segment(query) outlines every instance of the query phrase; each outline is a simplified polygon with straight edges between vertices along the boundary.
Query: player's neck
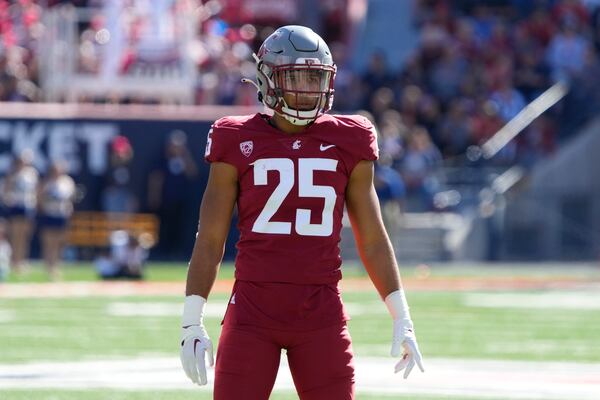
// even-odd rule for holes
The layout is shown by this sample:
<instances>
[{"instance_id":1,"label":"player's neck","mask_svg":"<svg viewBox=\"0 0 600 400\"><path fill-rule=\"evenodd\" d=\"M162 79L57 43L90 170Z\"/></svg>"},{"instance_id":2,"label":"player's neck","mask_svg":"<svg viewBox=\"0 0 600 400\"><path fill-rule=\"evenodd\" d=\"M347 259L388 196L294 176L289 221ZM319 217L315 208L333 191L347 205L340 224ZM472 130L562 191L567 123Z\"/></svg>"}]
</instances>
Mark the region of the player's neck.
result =
<instances>
[{"instance_id":1,"label":"player's neck","mask_svg":"<svg viewBox=\"0 0 600 400\"><path fill-rule=\"evenodd\" d=\"M279 114L275 113L270 119L269 121L271 125L280 130L284 133L291 135L304 132L307 128L307 126L301 126L295 125L291 123Z\"/></svg>"}]
</instances>

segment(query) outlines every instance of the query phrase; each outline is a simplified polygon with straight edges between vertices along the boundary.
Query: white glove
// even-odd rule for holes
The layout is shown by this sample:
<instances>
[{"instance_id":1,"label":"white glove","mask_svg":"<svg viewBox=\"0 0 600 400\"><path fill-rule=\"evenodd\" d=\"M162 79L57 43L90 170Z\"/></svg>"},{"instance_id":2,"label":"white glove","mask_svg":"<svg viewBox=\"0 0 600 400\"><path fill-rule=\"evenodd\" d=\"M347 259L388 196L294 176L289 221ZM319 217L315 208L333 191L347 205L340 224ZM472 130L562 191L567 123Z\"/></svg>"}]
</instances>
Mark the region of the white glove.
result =
<instances>
[{"instance_id":1,"label":"white glove","mask_svg":"<svg viewBox=\"0 0 600 400\"><path fill-rule=\"evenodd\" d=\"M210 366L214 366L213 345L203 325L203 317L206 301L202 296L193 295L186 297L182 322L182 335L180 357L182 366L187 376L195 383L199 385L207 385L206 360L206 354L208 354L208 362Z\"/></svg>"},{"instance_id":2,"label":"white glove","mask_svg":"<svg viewBox=\"0 0 600 400\"><path fill-rule=\"evenodd\" d=\"M389 294L385 299L385 303L393 319L393 332L391 352L391 356L396 357L401 356L401 348L403 349L402 358L395 366L395 374L404 369L404 379L406 379L416 364L423 373L424 369L422 362L422 357L416 339L405 296L404 291L400 289Z\"/></svg>"}]
</instances>

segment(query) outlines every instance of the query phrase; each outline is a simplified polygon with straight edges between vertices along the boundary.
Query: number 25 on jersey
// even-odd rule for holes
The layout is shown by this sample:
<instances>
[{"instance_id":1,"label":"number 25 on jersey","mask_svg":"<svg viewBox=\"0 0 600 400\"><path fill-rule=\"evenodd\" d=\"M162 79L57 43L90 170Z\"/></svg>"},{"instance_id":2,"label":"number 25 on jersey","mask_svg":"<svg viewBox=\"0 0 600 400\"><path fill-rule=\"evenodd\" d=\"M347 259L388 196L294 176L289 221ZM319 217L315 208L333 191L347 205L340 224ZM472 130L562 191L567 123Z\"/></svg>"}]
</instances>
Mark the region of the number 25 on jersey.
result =
<instances>
[{"instance_id":1,"label":"number 25 on jersey","mask_svg":"<svg viewBox=\"0 0 600 400\"><path fill-rule=\"evenodd\" d=\"M295 233L306 236L330 236L333 231L333 215L336 199L336 192L332 186L314 185L314 171L336 171L338 160L322 158L299 158L298 163L298 197L320 198L324 199L321 224L311 224L311 209L297 209L294 224ZM268 158L257 160L253 163L254 185L266 185L268 181L268 172L273 170L279 172L279 183L269 198L253 225L252 231L260 233L281 234L291 234L292 222L279 222L270 220L279 209L294 186L295 182L294 163L290 158Z\"/></svg>"}]
</instances>

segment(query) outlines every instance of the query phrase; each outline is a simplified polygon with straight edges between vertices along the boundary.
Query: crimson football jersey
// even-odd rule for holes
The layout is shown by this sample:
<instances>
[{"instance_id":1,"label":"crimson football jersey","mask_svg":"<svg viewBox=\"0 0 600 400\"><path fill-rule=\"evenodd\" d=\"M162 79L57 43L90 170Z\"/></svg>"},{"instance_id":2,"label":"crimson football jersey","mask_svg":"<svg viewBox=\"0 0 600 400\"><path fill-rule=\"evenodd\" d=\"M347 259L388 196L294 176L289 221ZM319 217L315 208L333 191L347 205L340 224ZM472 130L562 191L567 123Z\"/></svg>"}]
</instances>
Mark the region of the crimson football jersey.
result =
<instances>
[{"instance_id":1,"label":"crimson football jersey","mask_svg":"<svg viewBox=\"0 0 600 400\"><path fill-rule=\"evenodd\" d=\"M362 160L377 160L378 152L375 129L367 119L361 116L322 115L302 133L288 135L269 125L266 115L256 114L251 116L227 117L215 121L208 136L205 157L208 162L222 162L234 165L238 172L239 192L237 201L239 238L237 249L235 278L242 281L302 284L333 284L341 278L341 261L339 245L346 189L352 169Z\"/></svg>"}]
</instances>

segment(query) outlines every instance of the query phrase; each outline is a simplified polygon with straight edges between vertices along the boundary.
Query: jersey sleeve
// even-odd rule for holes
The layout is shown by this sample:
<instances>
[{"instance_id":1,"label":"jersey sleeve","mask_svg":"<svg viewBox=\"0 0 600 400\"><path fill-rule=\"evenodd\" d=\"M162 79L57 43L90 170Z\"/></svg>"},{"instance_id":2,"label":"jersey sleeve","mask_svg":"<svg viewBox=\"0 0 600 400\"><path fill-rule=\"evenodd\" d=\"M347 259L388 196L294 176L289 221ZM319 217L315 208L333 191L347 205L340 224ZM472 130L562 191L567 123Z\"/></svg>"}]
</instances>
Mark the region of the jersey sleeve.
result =
<instances>
[{"instance_id":1,"label":"jersey sleeve","mask_svg":"<svg viewBox=\"0 0 600 400\"><path fill-rule=\"evenodd\" d=\"M352 116L352 122L353 122L351 139L352 143L348 145L349 152L346 161L348 167L348 171L351 172L358 163L363 160L370 161L374 161L378 159L379 151L378 153L377 133L375 128L369 120L361 116Z\"/></svg>"},{"instance_id":2,"label":"jersey sleeve","mask_svg":"<svg viewBox=\"0 0 600 400\"><path fill-rule=\"evenodd\" d=\"M364 160L373 161L378 159L379 155L378 145L377 138L377 132L375 128L371 122L364 117L360 117L363 121L364 127L359 142L362 142L360 148L359 161Z\"/></svg>"},{"instance_id":3,"label":"jersey sleeve","mask_svg":"<svg viewBox=\"0 0 600 400\"><path fill-rule=\"evenodd\" d=\"M208 133L204 156L205 160L210 163L215 162L223 162L235 165L235 155L231 150L235 148L233 145L235 134L232 130L220 127L218 120L211 127Z\"/></svg>"}]
</instances>

